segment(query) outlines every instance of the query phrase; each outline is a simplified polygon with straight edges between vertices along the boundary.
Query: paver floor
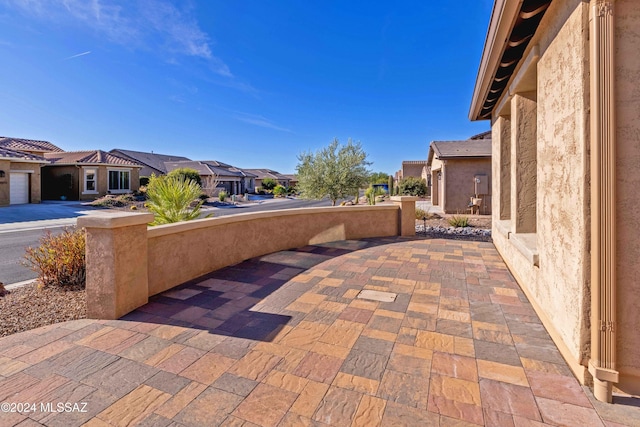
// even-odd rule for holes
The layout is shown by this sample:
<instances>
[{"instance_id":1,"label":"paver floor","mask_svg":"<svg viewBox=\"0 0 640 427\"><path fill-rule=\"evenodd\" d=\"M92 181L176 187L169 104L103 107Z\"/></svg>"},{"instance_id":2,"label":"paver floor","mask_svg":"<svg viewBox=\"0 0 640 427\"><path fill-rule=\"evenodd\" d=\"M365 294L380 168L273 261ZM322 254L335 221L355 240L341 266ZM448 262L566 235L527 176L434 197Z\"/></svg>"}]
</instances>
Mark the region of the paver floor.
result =
<instances>
[{"instance_id":1,"label":"paver floor","mask_svg":"<svg viewBox=\"0 0 640 427\"><path fill-rule=\"evenodd\" d=\"M255 426L358 426L528 426L553 425L598 426L638 425L640 411L634 398L615 405L600 405L576 380L491 243L393 238L338 242L276 253L226 268L152 298L147 305L117 321L83 320L54 325L0 339L0 402L4 402L0 425L95 426ZM397 294L393 303L357 298L362 289Z\"/></svg>"}]
</instances>

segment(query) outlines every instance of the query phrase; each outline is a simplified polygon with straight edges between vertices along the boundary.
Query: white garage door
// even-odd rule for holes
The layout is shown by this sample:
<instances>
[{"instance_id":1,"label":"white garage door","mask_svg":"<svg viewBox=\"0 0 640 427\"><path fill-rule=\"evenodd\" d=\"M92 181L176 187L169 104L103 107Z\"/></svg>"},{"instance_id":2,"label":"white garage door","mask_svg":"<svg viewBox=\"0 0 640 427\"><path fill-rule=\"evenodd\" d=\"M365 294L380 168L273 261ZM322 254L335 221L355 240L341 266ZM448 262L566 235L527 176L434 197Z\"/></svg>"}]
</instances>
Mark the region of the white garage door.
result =
<instances>
[{"instance_id":1,"label":"white garage door","mask_svg":"<svg viewBox=\"0 0 640 427\"><path fill-rule=\"evenodd\" d=\"M10 173L10 204L24 204L29 203L29 173Z\"/></svg>"}]
</instances>

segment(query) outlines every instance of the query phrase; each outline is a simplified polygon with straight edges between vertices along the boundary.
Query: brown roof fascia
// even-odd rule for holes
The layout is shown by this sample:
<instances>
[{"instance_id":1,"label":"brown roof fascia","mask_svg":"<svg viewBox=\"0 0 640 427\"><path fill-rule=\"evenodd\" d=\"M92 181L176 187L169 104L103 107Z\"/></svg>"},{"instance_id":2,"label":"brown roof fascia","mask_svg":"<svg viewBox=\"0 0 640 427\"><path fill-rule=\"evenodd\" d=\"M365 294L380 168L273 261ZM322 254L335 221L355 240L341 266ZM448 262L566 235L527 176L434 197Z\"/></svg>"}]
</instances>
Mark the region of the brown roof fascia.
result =
<instances>
[{"instance_id":1,"label":"brown roof fascia","mask_svg":"<svg viewBox=\"0 0 640 427\"><path fill-rule=\"evenodd\" d=\"M540 22L552 0L496 0L494 6L473 93L468 119L473 121L490 119L492 110L497 104L512 77L515 70L521 60L531 38L535 33Z\"/></svg>"}]
</instances>

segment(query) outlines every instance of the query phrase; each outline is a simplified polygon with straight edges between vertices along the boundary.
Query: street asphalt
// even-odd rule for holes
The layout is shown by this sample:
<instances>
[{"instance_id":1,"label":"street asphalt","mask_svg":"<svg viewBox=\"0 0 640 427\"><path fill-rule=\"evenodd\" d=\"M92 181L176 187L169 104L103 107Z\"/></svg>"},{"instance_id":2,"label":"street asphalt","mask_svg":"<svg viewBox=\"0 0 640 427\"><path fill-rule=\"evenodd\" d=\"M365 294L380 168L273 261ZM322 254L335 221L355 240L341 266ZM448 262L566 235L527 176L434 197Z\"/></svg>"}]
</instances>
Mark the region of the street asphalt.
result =
<instances>
[{"instance_id":1,"label":"street asphalt","mask_svg":"<svg viewBox=\"0 0 640 427\"><path fill-rule=\"evenodd\" d=\"M96 208L71 201L62 202L58 201L53 202L48 201L38 204L13 205L0 208L0 281L10 288L19 285L28 283L37 277L36 273L23 265L25 247L38 245L40 237L48 230L54 233L60 231L65 227L74 226L78 217L86 215L105 214L123 211L111 209ZM203 215L213 213L215 217L242 213L306 207L330 206L330 202L326 200L306 200L290 198L283 199L263 198L256 197L251 202L221 207L204 206Z\"/></svg>"}]
</instances>

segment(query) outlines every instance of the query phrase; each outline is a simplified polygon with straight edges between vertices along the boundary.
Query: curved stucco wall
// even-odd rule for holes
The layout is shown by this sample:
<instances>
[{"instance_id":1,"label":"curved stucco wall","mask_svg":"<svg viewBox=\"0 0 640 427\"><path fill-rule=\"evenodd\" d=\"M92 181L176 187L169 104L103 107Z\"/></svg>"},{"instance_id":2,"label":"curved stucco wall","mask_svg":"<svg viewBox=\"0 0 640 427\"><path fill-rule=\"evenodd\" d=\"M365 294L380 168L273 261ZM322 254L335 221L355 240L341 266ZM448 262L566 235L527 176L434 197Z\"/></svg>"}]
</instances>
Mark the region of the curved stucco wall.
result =
<instances>
[{"instance_id":1,"label":"curved stucco wall","mask_svg":"<svg viewBox=\"0 0 640 427\"><path fill-rule=\"evenodd\" d=\"M148 251L149 295L160 293L174 286L221 268L258 256L282 250L339 240L394 236L399 234L399 206L383 205L293 209L288 210L242 214L226 217L204 219L182 223L151 227L148 231Z\"/></svg>"},{"instance_id":2,"label":"curved stucco wall","mask_svg":"<svg viewBox=\"0 0 640 427\"><path fill-rule=\"evenodd\" d=\"M618 387L631 393L640 393L640 333L637 328L640 323L640 283L637 279L640 275L640 240L638 236L640 232L640 216L638 212L638 195L640 187L640 98L640 55L638 55L638 45L640 41L640 11L637 0L619 0L615 2L616 36L616 116L617 122L616 144L617 150L617 222L617 302L618 306L617 349L617 367L621 375Z\"/></svg>"}]
</instances>

